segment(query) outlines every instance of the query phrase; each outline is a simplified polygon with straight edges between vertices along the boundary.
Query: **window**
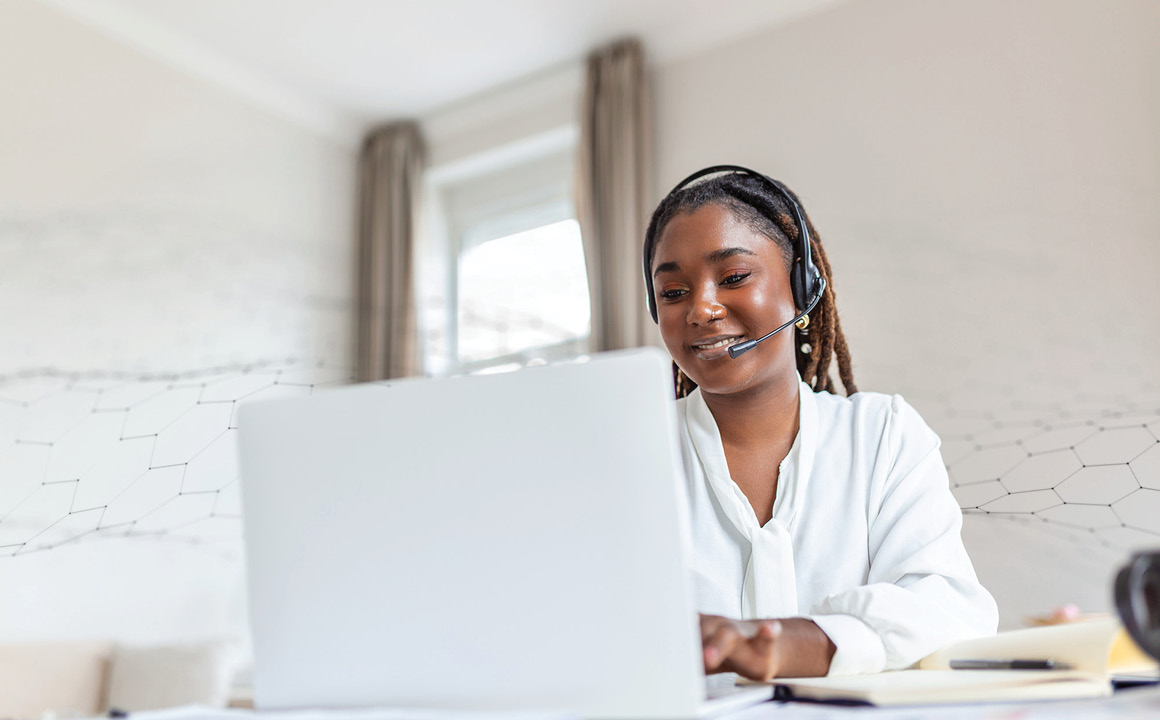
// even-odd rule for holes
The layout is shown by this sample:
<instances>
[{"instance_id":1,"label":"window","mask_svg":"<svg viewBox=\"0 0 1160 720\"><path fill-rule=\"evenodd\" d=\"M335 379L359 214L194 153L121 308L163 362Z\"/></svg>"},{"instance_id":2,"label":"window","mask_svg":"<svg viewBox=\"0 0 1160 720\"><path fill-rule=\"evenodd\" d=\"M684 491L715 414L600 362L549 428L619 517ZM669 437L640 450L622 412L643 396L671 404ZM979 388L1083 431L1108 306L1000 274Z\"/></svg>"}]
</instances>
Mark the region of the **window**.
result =
<instances>
[{"instance_id":1,"label":"window","mask_svg":"<svg viewBox=\"0 0 1160 720\"><path fill-rule=\"evenodd\" d=\"M590 330L590 307L583 247L571 197L572 154L570 145L496 167L464 173L434 170L429 188L429 213L433 219L421 257L418 275L425 371L430 374L494 372L587 353Z\"/></svg>"},{"instance_id":2,"label":"window","mask_svg":"<svg viewBox=\"0 0 1160 720\"><path fill-rule=\"evenodd\" d=\"M458 361L467 368L479 363L516 362L550 354L575 354L582 350L576 343L589 335L590 313L587 279L578 222L572 218L467 246L459 254L457 338Z\"/></svg>"}]
</instances>

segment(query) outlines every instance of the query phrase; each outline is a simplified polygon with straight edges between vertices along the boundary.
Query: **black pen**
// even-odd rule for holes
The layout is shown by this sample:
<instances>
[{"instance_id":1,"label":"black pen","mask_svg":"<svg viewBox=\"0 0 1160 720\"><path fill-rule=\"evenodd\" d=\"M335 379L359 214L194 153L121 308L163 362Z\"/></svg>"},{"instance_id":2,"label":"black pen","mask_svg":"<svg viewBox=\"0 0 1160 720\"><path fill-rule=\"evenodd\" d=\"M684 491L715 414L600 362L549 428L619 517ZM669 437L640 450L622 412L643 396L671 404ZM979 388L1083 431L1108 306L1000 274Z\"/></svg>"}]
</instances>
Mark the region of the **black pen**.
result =
<instances>
[{"instance_id":1,"label":"black pen","mask_svg":"<svg viewBox=\"0 0 1160 720\"><path fill-rule=\"evenodd\" d=\"M949 662L950 669L961 670L1067 670L1072 668L1071 664L1061 662L1049 659L956 659Z\"/></svg>"}]
</instances>

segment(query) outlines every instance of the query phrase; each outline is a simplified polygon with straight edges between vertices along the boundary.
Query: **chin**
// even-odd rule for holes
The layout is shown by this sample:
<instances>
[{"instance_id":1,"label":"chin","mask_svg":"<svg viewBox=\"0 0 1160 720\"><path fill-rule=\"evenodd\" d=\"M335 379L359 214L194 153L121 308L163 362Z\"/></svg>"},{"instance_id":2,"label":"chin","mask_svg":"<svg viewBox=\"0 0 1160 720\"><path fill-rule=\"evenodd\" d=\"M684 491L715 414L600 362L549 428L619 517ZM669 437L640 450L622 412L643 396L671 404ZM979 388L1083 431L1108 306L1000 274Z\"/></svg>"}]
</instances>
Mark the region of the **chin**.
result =
<instances>
[{"instance_id":1,"label":"chin","mask_svg":"<svg viewBox=\"0 0 1160 720\"><path fill-rule=\"evenodd\" d=\"M716 364L712 368L696 367L695 373L691 373L678 363L688 377L692 379L705 394L724 395L743 393L786 383L797 384L796 364L783 365L759 354L760 350L756 348L740 358L734 359L730 358L719 362L730 365ZM773 366L779 365L780 370Z\"/></svg>"},{"instance_id":2,"label":"chin","mask_svg":"<svg viewBox=\"0 0 1160 720\"><path fill-rule=\"evenodd\" d=\"M733 395L747 391L752 388L744 384L736 385L714 385L697 385L703 394L719 396Z\"/></svg>"},{"instance_id":3,"label":"chin","mask_svg":"<svg viewBox=\"0 0 1160 720\"><path fill-rule=\"evenodd\" d=\"M703 393L716 394L728 394L743 391L760 382L751 372L738 372L743 368L737 368L732 372L722 372L700 373L696 376L686 373L698 386Z\"/></svg>"}]
</instances>

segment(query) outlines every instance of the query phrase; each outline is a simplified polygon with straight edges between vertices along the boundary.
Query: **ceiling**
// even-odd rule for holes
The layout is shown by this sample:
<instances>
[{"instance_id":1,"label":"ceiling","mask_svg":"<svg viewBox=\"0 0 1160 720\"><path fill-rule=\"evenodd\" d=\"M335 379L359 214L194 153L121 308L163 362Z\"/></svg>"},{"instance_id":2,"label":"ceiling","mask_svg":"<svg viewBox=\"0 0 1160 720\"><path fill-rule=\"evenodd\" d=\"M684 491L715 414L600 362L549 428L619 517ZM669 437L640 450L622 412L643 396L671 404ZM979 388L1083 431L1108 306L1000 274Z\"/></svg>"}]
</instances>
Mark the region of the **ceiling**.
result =
<instances>
[{"instance_id":1,"label":"ceiling","mask_svg":"<svg viewBox=\"0 0 1160 720\"><path fill-rule=\"evenodd\" d=\"M582 58L592 48L629 34L641 37L651 62L665 63L831 6L843 0L196 0L40 0L46 4L193 73L237 91L313 128L340 135L358 132L369 123L407 116L421 116L492 89Z\"/></svg>"}]
</instances>

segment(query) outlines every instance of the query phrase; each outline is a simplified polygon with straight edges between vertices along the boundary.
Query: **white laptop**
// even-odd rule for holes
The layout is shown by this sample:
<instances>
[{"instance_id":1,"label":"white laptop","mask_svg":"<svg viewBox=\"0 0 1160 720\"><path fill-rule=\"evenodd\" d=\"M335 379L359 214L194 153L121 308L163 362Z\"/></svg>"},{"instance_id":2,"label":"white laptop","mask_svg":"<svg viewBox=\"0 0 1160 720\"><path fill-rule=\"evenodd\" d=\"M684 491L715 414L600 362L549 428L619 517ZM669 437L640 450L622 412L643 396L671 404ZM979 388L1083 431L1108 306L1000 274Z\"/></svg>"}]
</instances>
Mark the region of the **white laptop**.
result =
<instances>
[{"instance_id":1,"label":"white laptop","mask_svg":"<svg viewBox=\"0 0 1160 720\"><path fill-rule=\"evenodd\" d=\"M594 355L590 360L494 375L360 385L297 398L249 404L240 409L240 457L254 659L254 698L258 709L390 707L563 712L593 718L691 718L771 698L770 687L738 688L708 703L688 561L690 550L669 360L657 350Z\"/></svg>"}]
</instances>

